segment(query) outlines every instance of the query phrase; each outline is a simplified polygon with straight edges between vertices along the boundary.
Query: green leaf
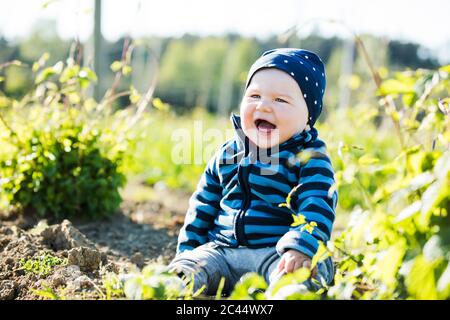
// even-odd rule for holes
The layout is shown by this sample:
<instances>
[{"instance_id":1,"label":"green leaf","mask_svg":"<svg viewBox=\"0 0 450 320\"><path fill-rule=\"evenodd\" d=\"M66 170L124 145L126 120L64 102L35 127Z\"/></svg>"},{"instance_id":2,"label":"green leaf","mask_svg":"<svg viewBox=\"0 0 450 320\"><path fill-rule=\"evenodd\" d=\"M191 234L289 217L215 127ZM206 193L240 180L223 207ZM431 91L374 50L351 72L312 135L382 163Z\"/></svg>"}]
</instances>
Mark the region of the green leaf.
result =
<instances>
[{"instance_id":1,"label":"green leaf","mask_svg":"<svg viewBox=\"0 0 450 320\"><path fill-rule=\"evenodd\" d=\"M450 116L450 98L448 97L446 98L440 99L438 102L439 109L446 115Z\"/></svg>"},{"instance_id":2,"label":"green leaf","mask_svg":"<svg viewBox=\"0 0 450 320\"><path fill-rule=\"evenodd\" d=\"M419 226L424 230L428 229L431 216L433 212L434 207L438 200L440 194L440 190L441 186L438 180L429 186L422 196L422 203L423 203L419 222Z\"/></svg>"},{"instance_id":3,"label":"green leaf","mask_svg":"<svg viewBox=\"0 0 450 320\"><path fill-rule=\"evenodd\" d=\"M223 289L225 284L225 277L221 277L218 287L216 294L216 300L219 300L221 298Z\"/></svg>"},{"instance_id":4,"label":"green leaf","mask_svg":"<svg viewBox=\"0 0 450 320\"><path fill-rule=\"evenodd\" d=\"M304 282L309 278L311 273L309 272L311 271L306 268L300 268L298 269L292 273L288 273L280 278L273 286L271 293L272 296L276 294L282 287L293 284L300 284Z\"/></svg>"},{"instance_id":5,"label":"green leaf","mask_svg":"<svg viewBox=\"0 0 450 320\"><path fill-rule=\"evenodd\" d=\"M243 300L254 299L259 300L264 299L264 292L267 288L267 284L262 276L256 273L247 273L242 276L238 283L235 286L231 294L230 299L235 300Z\"/></svg>"},{"instance_id":6,"label":"green leaf","mask_svg":"<svg viewBox=\"0 0 450 320\"><path fill-rule=\"evenodd\" d=\"M329 251L322 241L319 241L319 245L318 249L316 253L313 257L311 264L311 269L313 269L316 267L317 263L322 261L329 257L331 255Z\"/></svg>"},{"instance_id":7,"label":"green leaf","mask_svg":"<svg viewBox=\"0 0 450 320\"><path fill-rule=\"evenodd\" d=\"M286 198L286 203L279 204L279 207L286 207L290 209L292 212L292 208L291 206L293 198L293 197L298 189L301 185L302 184L300 184L296 186L291 190ZM294 221L296 221L295 219L294 217Z\"/></svg>"},{"instance_id":8,"label":"green leaf","mask_svg":"<svg viewBox=\"0 0 450 320\"><path fill-rule=\"evenodd\" d=\"M141 96L137 90L136 90L134 86L130 86L130 89L131 93L129 97L132 104L136 104L140 101L141 97Z\"/></svg>"},{"instance_id":9,"label":"green leaf","mask_svg":"<svg viewBox=\"0 0 450 320\"><path fill-rule=\"evenodd\" d=\"M48 0L44 2L41 6L44 10L45 9L50 5L55 2L59 0Z\"/></svg>"},{"instance_id":10,"label":"green leaf","mask_svg":"<svg viewBox=\"0 0 450 320\"><path fill-rule=\"evenodd\" d=\"M423 254L426 259L433 262L440 259L445 256L444 255L444 250L442 247L440 236L434 235L427 241L423 248Z\"/></svg>"},{"instance_id":11,"label":"green leaf","mask_svg":"<svg viewBox=\"0 0 450 320\"><path fill-rule=\"evenodd\" d=\"M125 65L124 67L123 65L122 71L123 75L127 76L127 75L131 74L132 70L132 67L131 66Z\"/></svg>"},{"instance_id":12,"label":"green leaf","mask_svg":"<svg viewBox=\"0 0 450 320\"><path fill-rule=\"evenodd\" d=\"M120 61L114 61L110 66L110 67L113 72L117 72L121 70L123 66L123 63Z\"/></svg>"},{"instance_id":13,"label":"green leaf","mask_svg":"<svg viewBox=\"0 0 450 320\"><path fill-rule=\"evenodd\" d=\"M11 100L4 96L0 96L0 108L5 108L10 106L11 104Z\"/></svg>"},{"instance_id":14,"label":"green leaf","mask_svg":"<svg viewBox=\"0 0 450 320\"><path fill-rule=\"evenodd\" d=\"M373 268L374 269L373 274L374 277L381 280L386 286L395 286L397 273L400 267L406 252L406 248L405 241L401 241L399 238L399 241L391 246L385 250L381 251L377 253L377 261Z\"/></svg>"},{"instance_id":15,"label":"green leaf","mask_svg":"<svg viewBox=\"0 0 450 320\"><path fill-rule=\"evenodd\" d=\"M366 166L375 164L379 162L380 161L378 158L370 156L371 155L365 154L359 158L358 161L359 165L362 166Z\"/></svg>"},{"instance_id":16,"label":"green leaf","mask_svg":"<svg viewBox=\"0 0 450 320\"><path fill-rule=\"evenodd\" d=\"M48 52L45 52L39 59L37 62L33 63L32 70L33 72L37 72L40 67L44 66L46 62L49 58L50 56Z\"/></svg>"},{"instance_id":17,"label":"green leaf","mask_svg":"<svg viewBox=\"0 0 450 320\"><path fill-rule=\"evenodd\" d=\"M316 226L317 228L317 223L314 221L313 221L309 223L304 225L301 229L301 231L305 231L304 230L311 234L312 234L315 228Z\"/></svg>"},{"instance_id":18,"label":"green leaf","mask_svg":"<svg viewBox=\"0 0 450 320\"><path fill-rule=\"evenodd\" d=\"M402 222L403 221L409 218L420 211L422 207L422 202L420 201L415 201L415 202L403 209L396 217L394 221L396 223Z\"/></svg>"},{"instance_id":19,"label":"green leaf","mask_svg":"<svg viewBox=\"0 0 450 320\"><path fill-rule=\"evenodd\" d=\"M73 79L77 76L80 70L80 69L79 65L73 65L73 66L65 68L62 73L59 80L62 83L66 83L68 80Z\"/></svg>"},{"instance_id":20,"label":"green leaf","mask_svg":"<svg viewBox=\"0 0 450 320\"><path fill-rule=\"evenodd\" d=\"M418 299L430 300L434 300L438 298L438 296L434 272L434 263L430 262L422 255L419 255L414 259L412 267L410 271L407 275L405 281L406 286L409 293L414 297Z\"/></svg>"},{"instance_id":21,"label":"green leaf","mask_svg":"<svg viewBox=\"0 0 450 320\"><path fill-rule=\"evenodd\" d=\"M63 63L61 62L57 62L54 66L43 69L37 76L35 82L37 84L41 83L47 80L54 75L59 74L62 72L63 67Z\"/></svg>"},{"instance_id":22,"label":"green leaf","mask_svg":"<svg viewBox=\"0 0 450 320\"><path fill-rule=\"evenodd\" d=\"M439 67L439 71L444 71L442 72L450 73L450 64L445 66L444 66L440 68Z\"/></svg>"},{"instance_id":23,"label":"green leaf","mask_svg":"<svg viewBox=\"0 0 450 320\"><path fill-rule=\"evenodd\" d=\"M307 222L304 215L300 214L296 215L297 214L292 214L293 220L293 224L292 222L291 227L293 227L305 224Z\"/></svg>"},{"instance_id":24,"label":"green leaf","mask_svg":"<svg viewBox=\"0 0 450 320\"><path fill-rule=\"evenodd\" d=\"M97 82L98 80L97 76L94 71L87 67L83 67L80 72L79 75L80 78L85 78L91 80L89 81Z\"/></svg>"},{"instance_id":25,"label":"green leaf","mask_svg":"<svg viewBox=\"0 0 450 320\"><path fill-rule=\"evenodd\" d=\"M402 81L394 79L390 79L383 81L377 93L383 96L391 94L414 94L415 92L414 87L415 83L414 79L403 79Z\"/></svg>"},{"instance_id":26,"label":"green leaf","mask_svg":"<svg viewBox=\"0 0 450 320\"><path fill-rule=\"evenodd\" d=\"M36 84L38 84L42 82L47 80L48 79L52 76L56 74L56 73L53 67L49 67L47 68L46 68L39 73L35 81Z\"/></svg>"},{"instance_id":27,"label":"green leaf","mask_svg":"<svg viewBox=\"0 0 450 320\"><path fill-rule=\"evenodd\" d=\"M450 262L449 264L448 262L447 267L445 270L442 274L437 284L437 289L439 292L441 297L439 298L444 299L449 299L450 297Z\"/></svg>"}]
</instances>

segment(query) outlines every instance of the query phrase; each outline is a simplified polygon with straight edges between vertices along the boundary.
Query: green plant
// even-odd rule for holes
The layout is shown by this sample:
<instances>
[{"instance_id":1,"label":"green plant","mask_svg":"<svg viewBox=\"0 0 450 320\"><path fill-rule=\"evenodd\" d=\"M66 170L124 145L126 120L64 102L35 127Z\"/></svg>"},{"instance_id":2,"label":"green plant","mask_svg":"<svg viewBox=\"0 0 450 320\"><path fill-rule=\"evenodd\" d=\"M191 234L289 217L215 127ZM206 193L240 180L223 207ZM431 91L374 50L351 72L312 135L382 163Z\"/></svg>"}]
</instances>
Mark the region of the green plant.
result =
<instances>
[{"instance_id":1,"label":"green plant","mask_svg":"<svg viewBox=\"0 0 450 320\"><path fill-rule=\"evenodd\" d=\"M48 253L44 253L36 258L32 259L26 259L22 258L19 263L20 263L20 268L26 272L31 272L44 277L48 276L54 267L59 265L64 266L62 265L67 265L67 259L62 259L52 255Z\"/></svg>"},{"instance_id":2,"label":"green plant","mask_svg":"<svg viewBox=\"0 0 450 320\"><path fill-rule=\"evenodd\" d=\"M9 178L3 179L2 190L12 205L19 205L24 208L34 210L41 216L49 214L60 217L69 217L77 215L92 217L110 213L120 204L121 200L118 190L125 183L125 178L119 171L118 159L112 160L105 156L101 151L100 131L83 132L83 126L75 126L70 123L64 123L52 132L36 129L31 132L30 138L23 142L20 148L14 153L10 153L8 158L2 160L0 164L3 175Z\"/></svg>"},{"instance_id":3,"label":"green plant","mask_svg":"<svg viewBox=\"0 0 450 320\"><path fill-rule=\"evenodd\" d=\"M91 82L96 82L96 75L89 69L76 64L70 57L66 63L59 62L49 68L44 65L49 56L44 54L32 67L35 74L35 86L19 101L4 97L3 111L0 115L0 124L3 128L0 138L0 193L2 202L6 205L43 216L48 215L63 217L79 216L92 218L113 213L119 206L122 200L119 191L126 181L122 166L126 151L132 153L136 138L129 129L137 122L138 116L128 109L114 112L111 105L117 95L113 95L115 88L111 88L103 100L98 103L87 96L87 90ZM137 95L135 91L126 94ZM139 112L145 104L140 105Z\"/></svg>"},{"instance_id":4,"label":"green plant","mask_svg":"<svg viewBox=\"0 0 450 320\"><path fill-rule=\"evenodd\" d=\"M48 286L44 285L44 289L38 290L31 288L30 290L36 295L47 299L56 300L67 300L66 291L66 289L59 289L55 290Z\"/></svg>"},{"instance_id":5,"label":"green plant","mask_svg":"<svg viewBox=\"0 0 450 320\"><path fill-rule=\"evenodd\" d=\"M125 296L124 292L123 287L119 278L115 273L109 272L103 276L102 281L103 286L105 293L105 298L106 300L110 300L114 298L121 298Z\"/></svg>"},{"instance_id":6,"label":"green plant","mask_svg":"<svg viewBox=\"0 0 450 320\"><path fill-rule=\"evenodd\" d=\"M152 299L176 299L183 297L189 299L198 294L192 292L192 287L186 286L183 280L176 276L168 272L164 266L156 264L151 264L147 266L140 272L133 273L122 276L122 285L125 296L129 299L135 299L139 300L143 299L147 300Z\"/></svg>"},{"instance_id":7,"label":"green plant","mask_svg":"<svg viewBox=\"0 0 450 320\"><path fill-rule=\"evenodd\" d=\"M139 139L132 157L126 159L126 176L137 176L147 184L152 186L159 182L163 182L170 188L178 188L191 192L195 190L200 176L208 160L208 156L212 156L211 151L215 150L229 138L232 133L231 123L228 118L215 117L197 108L193 114L181 116L177 116L170 112L156 112L148 116L144 115L142 121L133 130ZM174 157L179 157L182 152L187 157L178 163ZM209 139L202 140L207 129L211 133Z\"/></svg>"},{"instance_id":8,"label":"green plant","mask_svg":"<svg viewBox=\"0 0 450 320\"><path fill-rule=\"evenodd\" d=\"M263 277L255 273L249 273L244 275L234 289L230 296L230 299L235 300L263 300L266 298L264 294L268 286L266 282Z\"/></svg>"},{"instance_id":9,"label":"green plant","mask_svg":"<svg viewBox=\"0 0 450 320\"><path fill-rule=\"evenodd\" d=\"M450 295L450 281L449 272L450 226L448 215L450 208L450 121L449 114L440 101L450 94L449 66L434 70L420 70L397 73L394 79L389 79L382 83L379 90L387 117L395 126L400 150L396 157L389 159L375 159L360 151L347 147L340 150L342 169L337 172L338 188L346 183L342 178L347 167L353 167L353 177L359 181L350 189L362 191L365 199L353 207L349 225L344 232L331 243L338 265L335 285L327 291L328 298L353 299L448 299ZM376 182L371 189L366 187L372 182ZM378 177L382 177L383 183L378 183Z\"/></svg>"}]
</instances>

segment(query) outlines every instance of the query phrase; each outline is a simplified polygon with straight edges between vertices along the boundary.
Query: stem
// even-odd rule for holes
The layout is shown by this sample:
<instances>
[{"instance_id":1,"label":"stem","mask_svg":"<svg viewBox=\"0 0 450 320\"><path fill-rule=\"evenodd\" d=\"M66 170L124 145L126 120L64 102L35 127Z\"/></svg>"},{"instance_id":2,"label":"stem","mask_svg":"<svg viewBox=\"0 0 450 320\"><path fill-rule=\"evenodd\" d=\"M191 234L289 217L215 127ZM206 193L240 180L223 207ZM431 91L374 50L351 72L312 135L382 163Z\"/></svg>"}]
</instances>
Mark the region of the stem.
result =
<instances>
[{"instance_id":1,"label":"stem","mask_svg":"<svg viewBox=\"0 0 450 320\"><path fill-rule=\"evenodd\" d=\"M17 137L17 133L9 126L4 118L0 112L0 119L3 124L7 129L13 136Z\"/></svg>"},{"instance_id":2,"label":"stem","mask_svg":"<svg viewBox=\"0 0 450 320\"><path fill-rule=\"evenodd\" d=\"M367 203L368 207L372 210L373 213L375 211L375 207L374 207L372 202L370 199L370 197L365 188L358 177L355 174L355 179L360 187L364 198Z\"/></svg>"},{"instance_id":3,"label":"stem","mask_svg":"<svg viewBox=\"0 0 450 320\"><path fill-rule=\"evenodd\" d=\"M12 60L14 61L10 61L0 64L0 70L1 70L12 65L19 66L28 67L28 65L17 60Z\"/></svg>"},{"instance_id":4,"label":"stem","mask_svg":"<svg viewBox=\"0 0 450 320\"><path fill-rule=\"evenodd\" d=\"M378 72L374 67L372 61L369 56L362 40L357 34L353 32L354 38L356 42L361 50L363 54L364 59L369 67L372 77L378 89L382 88L381 87L381 78ZM405 147L405 145L399 122L395 120L393 116L390 116L394 124L395 129L400 141L401 147L403 150ZM385 108L389 107L394 109L392 110L397 110L395 103L390 95L387 95L383 101L383 104Z\"/></svg>"},{"instance_id":5,"label":"stem","mask_svg":"<svg viewBox=\"0 0 450 320\"><path fill-rule=\"evenodd\" d=\"M125 91L118 93L113 96L108 97L106 101L103 103L108 104L111 102L112 102L118 98L122 97L123 96L130 95L132 91L128 90L126 91Z\"/></svg>"},{"instance_id":6,"label":"stem","mask_svg":"<svg viewBox=\"0 0 450 320\"><path fill-rule=\"evenodd\" d=\"M83 48L81 43L79 39L77 39L77 57L76 61L77 65L81 66L81 61L83 53Z\"/></svg>"},{"instance_id":7,"label":"stem","mask_svg":"<svg viewBox=\"0 0 450 320\"><path fill-rule=\"evenodd\" d=\"M110 97L110 96L114 95L115 92L120 83L120 81L122 77L122 69L116 73L114 81L111 87L105 94L102 100L103 101L104 100L108 101ZM126 63L127 57L131 52L133 49L133 45L130 44L130 39L131 38L127 37L124 42L122 53L121 61L123 67Z\"/></svg>"},{"instance_id":8,"label":"stem","mask_svg":"<svg viewBox=\"0 0 450 320\"><path fill-rule=\"evenodd\" d=\"M352 254L347 252L343 249L338 246L337 247L335 243L335 248L340 252L351 259L353 261L358 265L360 265L360 263Z\"/></svg>"},{"instance_id":9,"label":"stem","mask_svg":"<svg viewBox=\"0 0 450 320\"><path fill-rule=\"evenodd\" d=\"M148 89L145 95L141 100L138 105L138 107L136 113L132 119L129 125L129 128L133 127L134 125L140 117L140 116L145 109L149 103L153 95L154 91L155 90L159 72L159 62L155 53L151 50L150 50L155 61L155 74L151 81Z\"/></svg>"}]
</instances>

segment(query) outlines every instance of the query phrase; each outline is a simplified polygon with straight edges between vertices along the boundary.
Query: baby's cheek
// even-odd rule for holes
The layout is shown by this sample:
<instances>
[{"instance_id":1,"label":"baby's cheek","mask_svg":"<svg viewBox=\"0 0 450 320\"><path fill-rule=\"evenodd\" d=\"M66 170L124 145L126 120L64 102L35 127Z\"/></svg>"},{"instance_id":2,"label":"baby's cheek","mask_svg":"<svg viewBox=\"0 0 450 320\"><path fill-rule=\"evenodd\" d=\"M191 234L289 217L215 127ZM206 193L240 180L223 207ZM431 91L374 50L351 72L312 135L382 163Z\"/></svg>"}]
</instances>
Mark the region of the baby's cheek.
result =
<instances>
[{"instance_id":1,"label":"baby's cheek","mask_svg":"<svg viewBox=\"0 0 450 320\"><path fill-rule=\"evenodd\" d=\"M241 118L242 126L244 129L248 129L252 127L253 127L253 115L252 111L248 108L246 110L245 108L241 114Z\"/></svg>"},{"instance_id":2,"label":"baby's cheek","mask_svg":"<svg viewBox=\"0 0 450 320\"><path fill-rule=\"evenodd\" d=\"M292 136L298 133L303 131L305 129L306 123L305 119L303 119L303 117L299 115L292 115L292 116L288 118L284 118L280 127L281 133L280 131L282 137Z\"/></svg>"}]
</instances>

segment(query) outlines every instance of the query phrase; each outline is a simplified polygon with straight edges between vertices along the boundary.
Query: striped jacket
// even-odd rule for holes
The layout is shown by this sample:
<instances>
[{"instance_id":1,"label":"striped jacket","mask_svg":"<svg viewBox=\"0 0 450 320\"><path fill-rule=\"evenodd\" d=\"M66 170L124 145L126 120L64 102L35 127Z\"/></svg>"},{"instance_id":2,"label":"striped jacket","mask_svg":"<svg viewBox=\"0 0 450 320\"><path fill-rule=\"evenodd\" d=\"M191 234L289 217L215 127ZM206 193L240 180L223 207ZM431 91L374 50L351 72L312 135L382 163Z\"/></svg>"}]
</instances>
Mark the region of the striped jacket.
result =
<instances>
[{"instance_id":1,"label":"striped jacket","mask_svg":"<svg viewBox=\"0 0 450 320\"><path fill-rule=\"evenodd\" d=\"M178 238L177 254L185 250L190 250L207 242L212 241L222 246L231 247L245 246L251 248L275 246L281 256L287 249L295 249L311 257L316 253L319 239L325 243L329 240L335 216L335 209L337 202L337 192L330 189L334 182L334 171L326 151L326 144L317 137L317 131L314 127L309 131L304 131L295 135L278 146L278 150L262 157L258 148L246 137L241 128L239 116L231 115L235 131L235 137L226 142L209 162L198 184L197 189L190 199L185 221ZM292 211L286 207L280 207L279 204L284 203L290 191L298 186L289 199L292 210L305 216L307 222L316 221L317 225L311 233L299 226L293 227ZM301 154L308 154L307 159L302 159Z\"/></svg>"}]
</instances>

